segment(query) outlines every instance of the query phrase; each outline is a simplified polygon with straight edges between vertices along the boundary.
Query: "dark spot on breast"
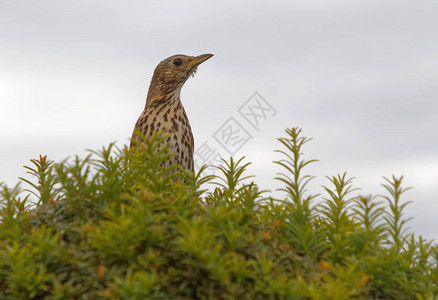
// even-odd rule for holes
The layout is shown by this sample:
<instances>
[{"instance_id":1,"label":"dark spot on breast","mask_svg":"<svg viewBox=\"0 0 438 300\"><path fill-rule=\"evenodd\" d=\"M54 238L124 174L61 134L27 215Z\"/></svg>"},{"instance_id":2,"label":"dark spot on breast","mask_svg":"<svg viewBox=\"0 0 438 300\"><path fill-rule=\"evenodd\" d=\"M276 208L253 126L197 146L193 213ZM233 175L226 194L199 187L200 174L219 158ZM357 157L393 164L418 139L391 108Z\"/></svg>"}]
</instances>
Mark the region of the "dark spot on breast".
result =
<instances>
[{"instance_id":1,"label":"dark spot on breast","mask_svg":"<svg viewBox=\"0 0 438 300\"><path fill-rule=\"evenodd\" d=\"M175 129L173 130L178 131L179 126L178 124L174 118L171 118L172 125L172 129Z\"/></svg>"},{"instance_id":2,"label":"dark spot on breast","mask_svg":"<svg viewBox=\"0 0 438 300\"><path fill-rule=\"evenodd\" d=\"M167 106L168 105L162 105L158 110L157 114L158 113L159 113L164 110Z\"/></svg>"},{"instance_id":3,"label":"dark spot on breast","mask_svg":"<svg viewBox=\"0 0 438 300\"><path fill-rule=\"evenodd\" d=\"M178 103L174 108L174 111L175 113L179 110L181 109L181 103L179 100Z\"/></svg>"}]
</instances>

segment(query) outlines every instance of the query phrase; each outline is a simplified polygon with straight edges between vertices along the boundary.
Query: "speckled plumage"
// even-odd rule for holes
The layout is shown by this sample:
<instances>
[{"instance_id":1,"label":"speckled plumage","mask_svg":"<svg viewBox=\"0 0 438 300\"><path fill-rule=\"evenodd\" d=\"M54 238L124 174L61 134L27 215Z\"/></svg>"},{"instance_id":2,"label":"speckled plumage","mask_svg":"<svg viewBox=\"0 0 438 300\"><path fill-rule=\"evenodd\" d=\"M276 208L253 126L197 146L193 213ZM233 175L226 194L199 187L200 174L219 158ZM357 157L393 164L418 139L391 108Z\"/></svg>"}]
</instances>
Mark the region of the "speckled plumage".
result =
<instances>
[{"instance_id":1,"label":"speckled plumage","mask_svg":"<svg viewBox=\"0 0 438 300\"><path fill-rule=\"evenodd\" d=\"M169 145L170 151L175 154L165 162L166 166L175 165L179 165L186 170L190 172L194 172L194 140L189 120L182 104L180 97L180 92L182 87L188 78L196 72L197 66L214 55L210 54L205 54L196 57L181 55L175 55L168 58L159 63L154 72L147 96L145 109L137 120L131 140L131 147L135 146L136 138L135 132L139 131L146 137L151 137L154 132L160 132L164 130L168 136L164 142Z\"/></svg>"}]
</instances>

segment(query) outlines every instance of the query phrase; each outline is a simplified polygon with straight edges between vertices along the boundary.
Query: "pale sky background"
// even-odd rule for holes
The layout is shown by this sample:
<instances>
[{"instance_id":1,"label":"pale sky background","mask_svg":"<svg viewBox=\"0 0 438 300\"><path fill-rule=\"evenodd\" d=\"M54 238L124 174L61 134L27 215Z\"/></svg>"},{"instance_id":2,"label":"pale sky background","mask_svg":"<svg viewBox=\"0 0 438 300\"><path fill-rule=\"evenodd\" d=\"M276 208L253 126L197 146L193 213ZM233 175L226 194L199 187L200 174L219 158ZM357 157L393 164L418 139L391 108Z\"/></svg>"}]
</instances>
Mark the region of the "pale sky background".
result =
<instances>
[{"instance_id":1,"label":"pale sky background","mask_svg":"<svg viewBox=\"0 0 438 300\"><path fill-rule=\"evenodd\" d=\"M346 172L355 177L354 186L360 188L362 194L384 194L382 176L405 175L405 185L414 187L402 199L414 201L406 209L406 217L415 217L409 224L411 231L427 238L438 238L438 1L381 0L377 1L328 0L276 1L78 1L0 1L0 180L12 187L25 172L24 166L41 153L57 161L76 154L85 155L85 149L97 149L114 141L121 145L129 140L134 124L144 107L147 89L155 66L163 59L177 53L192 55L211 53L216 55L199 67L197 75L189 79L182 91L182 99L191 123L197 147L206 142L226 156L212 136L228 118L234 116L254 137L236 153L235 157L245 156L253 163L249 170L263 189L275 189L281 186L272 179L280 169L271 162L279 157L272 152L281 145L275 139L284 135L285 127L302 126L304 135L314 139L304 149L305 158L320 160L306 170L318 178L308 187L315 193L323 193L320 184L329 184L323 176ZM245 123L236 110L257 90L276 111L276 115L263 121L258 132Z\"/></svg>"}]
</instances>

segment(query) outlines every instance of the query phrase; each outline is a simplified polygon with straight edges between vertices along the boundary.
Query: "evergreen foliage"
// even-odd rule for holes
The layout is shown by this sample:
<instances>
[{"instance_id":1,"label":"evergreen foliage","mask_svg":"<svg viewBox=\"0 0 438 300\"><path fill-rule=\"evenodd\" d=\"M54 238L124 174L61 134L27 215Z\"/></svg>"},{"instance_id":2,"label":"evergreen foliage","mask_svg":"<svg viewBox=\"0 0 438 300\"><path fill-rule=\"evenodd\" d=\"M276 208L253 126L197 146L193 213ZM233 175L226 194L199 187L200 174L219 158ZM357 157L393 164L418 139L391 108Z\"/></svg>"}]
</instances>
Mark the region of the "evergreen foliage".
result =
<instances>
[{"instance_id":1,"label":"evergreen foliage","mask_svg":"<svg viewBox=\"0 0 438 300\"><path fill-rule=\"evenodd\" d=\"M130 151L110 145L83 158L76 157L56 164L42 156L31 161L33 167L25 167L36 181L23 180L30 186L25 194L18 183L13 189L1 184L0 191L0 299L434 299L438 298L437 244L408 233L404 216L407 204L401 197L407 189L402 187L402 177L384 178L387 196L353 195L353 179L344 174L329 177L323 195L312 195L306 190L312 176L305 174L305 167L315 161L303 159L302 148L310 140L301 136L301 128L286 129L287 136L280 139L283 159L275 162L284 170L276 177L283 185L284 199L276 199L253 183L243 183L252 177L245 174L249 163L232 159L217 169L221 176L201 176L203 169L195 175L160 168L160 163L170 155L159 146L163 139L158 135L144 141L145 145ZM214 187L210 190L202 190L207 184Z\"/></svg>"}]
</instances>

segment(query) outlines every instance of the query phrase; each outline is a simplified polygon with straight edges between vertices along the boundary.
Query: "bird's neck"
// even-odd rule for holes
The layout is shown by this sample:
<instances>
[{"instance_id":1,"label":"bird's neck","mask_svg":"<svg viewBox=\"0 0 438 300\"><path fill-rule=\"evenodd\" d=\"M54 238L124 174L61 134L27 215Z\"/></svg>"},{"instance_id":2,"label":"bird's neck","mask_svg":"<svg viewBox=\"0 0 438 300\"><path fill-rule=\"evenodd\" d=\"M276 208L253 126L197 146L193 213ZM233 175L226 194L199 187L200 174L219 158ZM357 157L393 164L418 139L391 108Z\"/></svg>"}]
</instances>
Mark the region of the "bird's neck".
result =
<instances>
[{"instance_id":1,"label":"bird's neck","mask_svg":"<svg viewBox=\"0 0 438 300\"><path fill-rule=\"evenodd\" d=\"M181 89L182 87L180 86L175 89L166 92L161 89L152 86L152 83L151 85L147 96L145 109L156 107L161 105L164 104L172 102L174 103L176 102L180 102L180 95Z\"/></svg>"},{"instance_id":2,"label":"bird's neck","mask_svg":"<svg viewBox=\"0 0 438 300\"><path fill-rule=\"evenodd\" d=\"M158 82L156 82L152 81L147 95L145 109L154 105L155 102L159 102L162 103L175 100L180 99L180 94L182 86L183 85L180 85L175 88L169 89L169 87Z\"/></svg>"}]
</instances>

